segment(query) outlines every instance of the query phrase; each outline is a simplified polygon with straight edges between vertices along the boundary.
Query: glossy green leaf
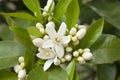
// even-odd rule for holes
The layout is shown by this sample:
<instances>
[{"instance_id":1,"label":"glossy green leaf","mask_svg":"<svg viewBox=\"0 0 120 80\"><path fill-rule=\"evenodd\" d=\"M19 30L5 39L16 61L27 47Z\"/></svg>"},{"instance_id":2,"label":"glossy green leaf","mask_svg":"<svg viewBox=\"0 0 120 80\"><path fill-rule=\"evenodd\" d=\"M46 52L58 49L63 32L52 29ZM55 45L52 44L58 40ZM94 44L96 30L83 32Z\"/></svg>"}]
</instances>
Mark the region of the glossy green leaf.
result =
<instances>
[{"instance_id":1,"label":"glossy green leaf","mask_svg":"<svg viewBox=\"0 0 120 80\"><path fill-rule=\"evenodd\" d=\"M35 17L34 17L31 15L27 13L23 12L17 12L13 13L0 13L0 15L6 16L10 16L14 17L19 18L30 20L36 20Z\"/></svg>"},{"instance_id":2,"label":"glossy green leaf","mask_svg":"<svg viewBox=\"0 0 120 80\"><path fill-rule=\"evenodd\" d=\"M1 70L0 73L0 80L17 80L18 79L17 74L6 70Z\"/></svg>"},{"instance_id":3,"label":"glossy green leaf","mask_svg":"<svg viewBox=\"0 0 120 80\"><path fill-rule=\"evenodd\" d=\"M73 80L75 68L75 61L74 60L67 66L66 71L69 76L69 79L72 80Z\"/></svg>"},{"instance_id":4,"label":"glossy green leaf","mask_svg":"<svg viewBox=\"0 0 120 80\"><path fill-rule=\"evenodd\" d=\"M36 37L42 37L42 35L39 30L39 28L38 30L35 26L33 27L28 27L28 29L27 29L29 34Z\"/></svg>"},{"instance_id":5,"label":"glossy green leaf","mask_svg":"<svg viewBox=\"0 0 120 80\"><path fill-rule=\"evenodd\" d=\"M49 70L48 71L48 80L69 80L68 76L65 70L60 67L54 67Z\"/></svg>"},{"instance_id":6,"label":"glossy green leaf","mask_svg":"<svg viewBox=\"0 0 120 80\"><path fill-rule=\"evenodd\" d=\"M89 47L98 39L102 32L104 23L104 19L102 18L98 20L91 25L89 26L91 27L88 27L86 34L82 40L80 46L83 48Z\"/></svg>"},{"instance_id":7,"label":"glossy green leaf","mask_svg":"<svg viewBox=\"0 0 120 80\"><path fill-rule=\"evenodd\" d=\"M79 74L75 71L73 80L79 80Z\"/></svg>"},{"instance_id":8,"label":"glossy green leaf","mask_svg":"<svg viewBox=\"0 0 120 80\"><path fill-rule=\"evenodd\" d=\"M69 30L73 27L74 27L77 22L78 21L80 8L79 7L78 0L72 0L67 9L66 16L66 22Z\"/></svg>"},{"instance_id":9,"label":"glossy green leaf","mask_svg":"<svg viewBox=\"0 0 120 80\"><path fill-rule=\"evenodd\" d=\"M25 68L27 71L28 73L34 66L34 54L30 51L29 50L25 50L24 54L25 62Z\"/></svg>"},{"instance_id":10,"label":"glossy green leaf","mask_svg":"<svg viewBox=\"0 0 120 80\"><path fill-rule=\"evenodd\" d=\"M111 63L115 61L120 60L120 39L112 35L107 35L103 34L105 35L101 35L99 39L95 42L91 48L93 50L91 50L93 54L93 58L92 62L96 64Z\"/></svg>"},{"instance_id":11,"label":"glossy green leaf","mask_svg":"<svg viewBox=\"0 0 120 80\"><path fill-rule=\"evenodd\" d=\"M48 80L48 76L47 72L44 72L42 67L41 66L37 66L37 67L30 71L30 73L28 75L27 80Z\"/></svg>"},{"instance_id":12,"label":"glossy green leaf","mask_svg":"<svg viewBox=\"0 0 120 80\"><path fill-rule=\"evenodd\" d=\"M52 16L56 19L54 20L60 20L62 18L66 11L68 6L72 0L59 0L59 1L56 6L54 12L54 16Z\"/></svg>"},{"instance_id":13,"label":"glossy green leaf","mask_svg":"<svg viewBox=\"0 0 120 80\"><path fill-rule=\"evenodd\" d=\"M18 62L18 57L22 55L23 54L23 50L24 50L22 45L19 44L15 42L11 41L0 41L0 62L1 60L0 65L0 69L3 69L15 66Z\"/></svg>"},{"instance_id":14,"label":"glossy green leaf","mask_svg":"<svg viewBox=\"0 0 120 80\"><path fill-rule=\"evenodd\" d=\"M97 76L98 80L115 80L116 76L116 66L112 64L100 64L102 65L98 65L97 68Z\"/></svg>"},{"instance_id":15,"label":"glossy green leaf","mask_svg":"<svg viewBox=\"0 0 120 80\"><path fill-rule=\"evenodd\" d=\"M27 8L33 12L36 16L39 21L42 21L41 8L39 2L40 4L39 0L23 0L23 1Z\"/></svg>"},{"instance_id":16,"label":"glossy green leaf","mask_svg":"<svg viewBox=\"0 0 120 80\"><path fill-rule=\"evenodd\" d=\"M14 33L16 38L18 41L19 42L25 46L27 48L33 51L34 53L36 49L36 48L33 44L30 37L29 36L28 32L24 29L19 27L13 27L15 26L11 27L10 26L10 30Z\"/></svg>"},{"instance_id":17,"label":"glossy green leaf","mask_svg":"<svg viewBox=\"0 0 120 80\"><path fill-rule=\"evenodd\" d=\"M120 6L118 2L118 5L116 1L108 1L110 2L106 1L99 1L99 2L98 4L98 0L97 2L91 3L89 7L94 11L101 16L105 18L105 20L106 20L111 24L115 26L116 28L120 30Z\"/></svg>"}]
</instances>

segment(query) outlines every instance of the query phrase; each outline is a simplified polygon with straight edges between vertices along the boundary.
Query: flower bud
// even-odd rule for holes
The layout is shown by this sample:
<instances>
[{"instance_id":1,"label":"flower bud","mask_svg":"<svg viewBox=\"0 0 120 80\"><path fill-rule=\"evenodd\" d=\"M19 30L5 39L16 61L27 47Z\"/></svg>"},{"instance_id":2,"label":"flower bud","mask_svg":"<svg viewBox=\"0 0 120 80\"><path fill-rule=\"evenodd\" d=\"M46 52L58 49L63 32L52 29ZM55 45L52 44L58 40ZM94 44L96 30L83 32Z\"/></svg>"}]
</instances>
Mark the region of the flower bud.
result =
<instances>
[{"instance_id":1,"label":"flower bud","mask_svg":"<svg viewBox=\"0 0 120 80\"><path fill-rule=\"evenodd\" d=\"M72 36L72 41L75 42L78 40L76 36L74 36L73 38Z\"/></svg>"},{"instance_id":2,"label":"flower bud","mask_svg":"<svg viewBox=\"0 0 120 80\"><path fill-rule=\"evenodd\" d=\"M54 61L54 65L58 66L59 64L60 66L60 62L61 63L59 59L55 58Z\"/></svg>"},{"instance_id":3,"label":"flower bud","mask_svg":"<svg viewBox=\"0 0 120 80\"><path fill-rule=\"evenodd\" d=\"M66 52L71 52L72 50L72 48L70 47L66 47Z\"/></svg>"},{"instance_id":4,"label":"flower bud","mask_svg":"<svg viewBox=\"0 0 120 80\"><path fill-rule=\"evenodd\" d=\"M91 49L88 48L84 49L84 52L90 52L90 50Z\"/></svg>"},{"instance_id":5,"label":"flower bud","mask_svg":"<svg viewBox=\"0 0 120 80\"><path fill-rule=\"evenodd\" d=\"M85 62L84 58L82 57L78 57L77 60L80 64L84 64Z\"/></svg>"},{"instance_id":6,"label":"flower bud","mask_svg":"<svg viewBox=\"0 0 120 80\"><path fill-rule=\"evenodd\" d=\"M46 29L42 28L38 30L42 33L40 34L45 34L45 30Z\"/></svg>"},{"instance_id":7,"label":"flower bud","mask_svg":"<svg viewBox=\"0 0 120 80\"><path fill-rule=\"evenodd\" d=\"M20 70L18 74L18 78L20 79L24 79L26 75L26 70Z\"/></svg>"},{"instance_id":8,"label":"flower bud","mask_svg":"<svg viewBox=\"0 0 120 80\"><path fill-rule=\"evenodd\" d=\"M73 54L74 57L78 57L79 56L79 52L78 51L74 51Z\"/></svg>"},{"instance_id":9,"label":"flower bud","mask_svg":"<svg viewBox=\"0 0 120 80\"><path fill-rule=\"evenodd\" d=\"M80 41L83 37L84 37L86 33L86 29L83 28L79 30L76 35Z\"/></svg>"},{"instance_id":10,"label":"flower bud","mask_svg":"<svg viewBox=\"0 0 120 80\"><path fill-rule=\"evenodd\" d=\"M21 57L20 56L18 60L20 63L24 62L24 57L22 56Z\"/></svg>"},{"instance_id":11,"label":"flower bud","mask_svg":"<svg viewBox=\"0 0 120 80\"><path fill-rule=\"evenodd\" d=\"M88 52L84 52L82 56L85 60L91 60L93 55L91 54L93 53Z\"/></svg>"},{"instance_id":12,"label":"flower bud","mask_svg":"<svg viewBox=\"0 0 120 80\"><path fill-rule=\"evenodd\" d=\"M65 59L66 61L70 61L72 58L73 57L69 54L67 54L66 56L65 54Z\"/></svg>"},{"instance_id":13,"label":"flower bud","mask_svg":"<svg viewBox=\"0 0 120 80\"><path fill-rule=\"evenodd\" d=\"M48 35L45 35L43 39L46 40L50 39Z\"/></svg>"},{"instance_id":14,"label":"flower bud","mask_svg":"<svg viewBox=\"0 0 120 80\"><path fill-rule=\"evenodd\" d=\"M83 49L78 49L78 51L81 55L83 53Z\"/></svg>"},{"instance_id":15,"label":"flower bud","mask_svg":"<svg viewBox=\"0 0 120 80\"><path fill-rule=\"evenodd\" d=\"M63 64L65 62L65 58L62 58L61 61Z\"/></svg>"},{"instance_id":16,"label":"flower bud","mask_svg":"<svg viewBox=\"0 0 120 80\"><path fill-rule=\"evenodd\" d=\"M19 65L23 68L25 67L25 63L23 62Z\"/></svg>"},{"instance_id":17,"label":"flower bud","mask_svg":"<svg viewBox=\"0 0 120 80\"><path fill-rule=\"evenodd\" d=\"M14 67L14 70L17 74L21 69L22 71L22 67L19 65L17 65Z\"/></svg>"},{"instance_id":18,"label":"flower bud","mask_svg":"<svg viewBox=\"0 0 120 80\"><path fill-rule=\"evenodd\" d=\"M72 28L70 31L70 35L75 35L77 31L77 29L76 28Z\"/></svg>"},{"instance_id":19,"label":"flower bud","mask_svg":"<svg viewBox=\"0 0 120 80\"><path fill-rule=\"evenodd\" d=\"M75 46L79 44L79 40L75 41L77 42L73 42L74 47Z\"/></svg>"},{"instance_id":20,"label":"flower bud","mask_svg":"<svg viewBox=\"0 0 120 80\"><path fill-rule=\"evenodd\" d=\"M88 27L85 25L78 25L78 28L81 29L82 28L86 29Z\"/></svg>"},{"instance_id":21,"label":"flower bud","mask_svg":"<svg viewBox=\"0 0 120 80\"><path fill-rule=\"evenodd\" d=\"M51 11L50 12L54 10L54 6L55 6L54 0L48 0L47 3L48 4L44 7L44 11L49 12L47 11ZM51 9L49 9L49 8L50 8Z\"/></svg>"},{"instance_id":22,"label":"flower bud","mask_svg":"<svg viewBox=\"0 0 120 80\"><path fill-rule=\"evenodd\" d=\"M40 31L41 28L44 28L42 24L41 23L37 23L36 25L36 29L37 27Z\"/></svg>"}]
</instances>

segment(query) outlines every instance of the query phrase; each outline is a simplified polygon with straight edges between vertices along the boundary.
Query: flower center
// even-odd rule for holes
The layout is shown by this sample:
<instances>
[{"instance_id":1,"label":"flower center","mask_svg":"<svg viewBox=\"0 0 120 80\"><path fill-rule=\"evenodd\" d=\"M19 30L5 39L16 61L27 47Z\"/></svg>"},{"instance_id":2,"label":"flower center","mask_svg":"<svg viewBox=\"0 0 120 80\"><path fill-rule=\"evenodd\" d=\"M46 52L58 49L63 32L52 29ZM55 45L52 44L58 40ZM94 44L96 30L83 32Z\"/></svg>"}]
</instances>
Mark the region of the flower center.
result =
<instances>
[{"instance_id":1,"label":"flower center","mask_svg":"<svg viewBox=\"0 0 120 80\"><path fill-rule=\"evenodd\" d=\"M56 40L56 42L60 42L62 40L58 37L54 40Z\"/></svg>"}]
</instances>

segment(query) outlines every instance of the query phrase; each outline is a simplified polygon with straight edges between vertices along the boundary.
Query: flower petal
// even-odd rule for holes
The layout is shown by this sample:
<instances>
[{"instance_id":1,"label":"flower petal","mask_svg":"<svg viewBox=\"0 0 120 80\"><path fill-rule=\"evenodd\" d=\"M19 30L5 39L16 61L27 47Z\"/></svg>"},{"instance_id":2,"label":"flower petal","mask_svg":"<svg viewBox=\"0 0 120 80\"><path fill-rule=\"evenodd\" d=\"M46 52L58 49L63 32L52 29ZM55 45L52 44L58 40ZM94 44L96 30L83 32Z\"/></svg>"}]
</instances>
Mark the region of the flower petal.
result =
<instances>
[{"instance_id":1,"label":"flower petal","mask_svg":"<svg viewBox=\"0 0 120 80\"><path fill-rule=\"evenodd\" d=\"M55 26L54 22L48 22L50 23L46 24L46 31L49 36L52 40L55 40L56 36L57 32L56 34Z\"/></svg>"},{"instance_id":2,"label":"flower petal","mask_svg":"<svg viewBox=\"0 0 120 80\"><path fill-rule=\"evenodd\" d=\"M58 31L57 36L63 36L66 32L66 24L63 22L62 22Z\"/></svg>"},{"instance_id":3,"label":"flower petal","mask_svg":"<svg viewBox=\"0 0 120 80\"><path fill-rule=\"evenodd\" d=\"M63 36L61 41L63 45L64 44L68 44L70 41L70 37L68 36Z\"/></svg>"},{"instance_id":4,"label":"flower petal","mask_svg":"<svg viewBox=\"0 0 120 80\"><path fill-rule=\"evenodd\" d=\"M37 39L33 39L33 41L32 41L34 45L38 47L42 47L42 46L44 42L45 41L40 38L35 38Z\"/></svg>"},{"instance_id":5,"label":"flower petal","mask_svg":"<svg viewBox=\"0 0 120 80\"><path fill-rule=\"evenodd\" d=\"M64 49L62 45L55 45L55 49L57 56L61 59L64 55Z\"/></svg>"},{"instance_id":6,"label":"flower petal","mask_svg":"<svg viewBox=\"0 0 120 80\"><path fill-rule=\"evenodd\" d=\"M45 41L42 47L43 48L49 48L53 47L54 44L52 40L49 40Z\"/></svg>"},{"instance_id":7,"label":"flower petal","mask_svg":"<svg viewBox=\"0 0 120 80\"><path fill-rule=\"evenodd\" d=\"M53 59L50 59L46 61L43 68L45 72L52 64L53 62Z\"/></svg>"}]
</instances>

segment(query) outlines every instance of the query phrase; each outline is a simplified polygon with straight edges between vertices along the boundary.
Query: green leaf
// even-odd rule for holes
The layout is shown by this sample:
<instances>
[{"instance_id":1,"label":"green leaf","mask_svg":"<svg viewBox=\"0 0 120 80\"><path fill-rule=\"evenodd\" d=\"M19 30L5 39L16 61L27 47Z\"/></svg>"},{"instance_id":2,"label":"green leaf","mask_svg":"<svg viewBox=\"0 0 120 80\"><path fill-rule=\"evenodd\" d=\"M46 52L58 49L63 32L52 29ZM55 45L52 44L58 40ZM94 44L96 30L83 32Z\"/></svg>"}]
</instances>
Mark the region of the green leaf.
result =
<instances>
[{"instance_id":1,"label":"green leaf","mask_svg":"<svg viewBox=\"0 0 120 80\"><path fill-rule=\"evenodd\" d=\"M97 68L97 74L98 80L115 80L116 78L116 66L112 64L100 64L102 65L98 65Z\"/></svg>"},{"instance_id":2,"label":"green leaf","mask_svg":"<svg viewBox=\"0 0 120 80\"><path fill-rule=\"evenodd\" d=\"M88 27L86 34L82 40L80 46L83 48L89 47L98 39L102 32L104 23L104 19L102 18L98 20L91 25L89 26L91 27Z\"/></svg>"},{"instance_id":3,"label":"green leaf","mask_svg":"<svg viewBox=\"0 0 120 80\"><path fill-rule=\"evenodd\" d=\"M79 74L75 71L73 80L79 80Z\"/></svg>"},{"instance_id":4,"label":"green leaf","mask_svg":"<svg viewBox=\"0 0 120 80\"><path fill-rule=\"evenodd\" d=\"M60 20L62 18L66 11L68 6L72 0L59 0L59 1L56 6L54 12L54 16L53 16L56 20Z\"/></svg>"},{"instance_id":5,"label":"green leaf","mask_svg":"<svg viewBox=\"0 0 120 80\"><path fill-rule=\"evenodd\" d=\"M29 34L36 37L42 37L42 35L39 30L39 28L38 30L35 26L33 27L28 27L28 29L27 29Z\"/></svg>"},{"instance_id":6,"label":"green leaf","mask_svg":"<svg viewBox=\"0 0 120 80\"><path fill-rule=\"evenodd\" d=\"M18 79L17 74L6 70L1 70L0 73L0 80L17 80Z\"/></svg>"},{"instance_id":7,"label":"green leaf","mask_svg":"<svg viewBox=\"0 0 120 80\"><path fill-rule=\"evenodd\" d=\"M25 50L24 54L25 62L25 68L27 71L28 73L34 66L34 54L30 51L29 50Z\"/></svg>"},{"instance_id":8,"label":"green leaf","mask_svg":"<svg viewBox=\"0 0 120 80\"><path fill-rule=\"evenodd\" d=\"M105 35L101 35L99 39L95 42L91 48L93 50L91 50L93 53L93 58L92 62L96 64L111 63L115 61L120 60L120 44L119 46L120 42L120 39L112 35L107 35L103 34Z\"/></svg>"},{"instance_id":9,"label":"green leaf","mask_svg":"<svg viewBox=\"0 0 120 80\"><path fill-rule=\"evenodd\" d=\"M97 2L92 3L94 2L92 2L89 7L94 11L101 16L105 18L105 20L106 20L111 24L115 26L116 28L120 30L120 6L118 2L118 5L116 1L108 1L110 2L106 1L100 1L99 0L99 4L97 0Z\"/></svg>"},{"instance_id":10,"label":"green leaf","mask_svg":"<svg viewBox=\"0 0 120 80\"><path fill-rule=\"evenodd\" d=\"M10 16L14 17L19 18L30 20L36 20L35 17L34 17L31 15L27 13L23 12L17 12L13 13L0 13L0 15L6 16Z\"/></svg>"},{"instance_id":11,"label":"green leaf","mask_svg":"<svg viewBox=\"0 0 120 80\"><path fill-rule=\"evenodd\" d=\"M79 16L80 8L79 7L78 0L72 0L67 9L66 16L66 22L69 30L73 27L74 27L78 20Z\"/></svg>"},{"instance_id":12,"label":"green leaf","mask_svg":"<svg viewBox=\"0 0 120 80\"><path fill-rule=\"evenodd\" d=\"M75 61L74 60L67 66L66 71L69 76L69 79L72 80L73 80L75 67Z\"/></svg>"},{"instance_id":13,"label":"green leaf","mask_svg":"<svg viewBox=\"0 0 120 80\"><path fill-rule=\"evenodd\" d=\"M54 67L49 70L48 71L48 80L69 80L68 76L65 70L60 67Z\"/></svg>"},{"instance_id":14,"label":"green leaf","mask_svg":"<svg viewBox=\"0 0 120 80\"><path fill-rule=\"evenodd\" d=\"M30 72L28 75L27 80L48 80L48 76L47 72L44 72L42 67L40 66L38 66L31 71Z\"/></svg>"},{"instance_id":15,"label":"green leaf","mask_svg":"<svg viewBox=\"0 0 120 80\"><path fill-rule=\"evenodd\" d=\"M27 8L33 12L35 14L36 14L37 19L40 21L42 21L41 9L40 11L41 8L39 2L40 4L39 0L23 0L23 1Z\"/></svg>"},{"instance_id":16,"label":"green leaf","mask_svg":"<svg viewBox=\"0 0 120 80\"><path fill-rule=\"evenodd\" d=\"M16 38L18 41L19 42L25 46L27 48L33 51L34 53L36 49L36 48L33 44L30 37L29 36L28 32L24 29L20 27L16 27L12 26L14 27L9 27L11 31L15 34Z\"/></svg>"},{"instance_id":17,"label":"green leaf","mask_svg":"<svg viewBox=\"0 0 120 80\"><path fill-rule=\"evenodd\" d=\"M15 42L11 41L0 41L0 62L1 60L0 65L0 69L3 69L15 66L18 62L18 57L22 55L23 51L23 46L22 46L19 44Z\"/></svg>"}]
</instances>

